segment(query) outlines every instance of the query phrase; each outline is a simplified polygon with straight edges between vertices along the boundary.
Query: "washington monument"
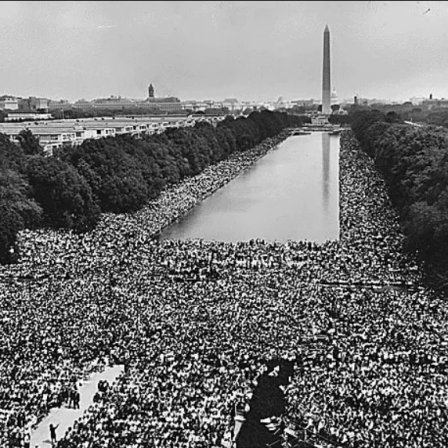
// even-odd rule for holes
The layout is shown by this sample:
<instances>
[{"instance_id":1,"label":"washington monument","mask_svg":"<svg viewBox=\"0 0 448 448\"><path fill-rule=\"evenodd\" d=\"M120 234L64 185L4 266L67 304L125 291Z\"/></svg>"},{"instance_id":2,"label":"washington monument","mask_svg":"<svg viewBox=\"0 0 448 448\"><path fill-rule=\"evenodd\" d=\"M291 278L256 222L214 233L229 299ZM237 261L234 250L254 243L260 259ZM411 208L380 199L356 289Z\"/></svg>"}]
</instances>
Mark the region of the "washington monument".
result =
<instances>
[{"instance_id":1,"label":"washington monument","mask_svg":"<svg viewBox=\"0 0 448 448\"><path fill-rule=\"evenodd\" d=\"M327 24L324 31L323 48L323 66L322 89L322 113L328 116L331 112L331 84L330 61L330 34L329 29Z\"/></svg>"}]
</instances>

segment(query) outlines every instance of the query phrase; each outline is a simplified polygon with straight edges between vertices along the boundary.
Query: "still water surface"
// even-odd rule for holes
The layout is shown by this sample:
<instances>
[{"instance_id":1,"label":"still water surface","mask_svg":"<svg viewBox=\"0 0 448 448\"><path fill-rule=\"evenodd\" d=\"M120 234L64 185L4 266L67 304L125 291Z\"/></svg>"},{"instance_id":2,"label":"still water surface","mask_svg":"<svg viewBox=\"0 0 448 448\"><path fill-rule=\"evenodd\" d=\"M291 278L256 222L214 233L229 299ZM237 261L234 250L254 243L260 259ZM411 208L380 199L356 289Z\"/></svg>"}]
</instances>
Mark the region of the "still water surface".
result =
<instances>
[{"instance_id":1,"label":"still water surface","mask_svg":"<svg viewBox=\"0 0 448 448\"><path fill-rule=\"evenodd\" d=\"M331 136L327 133L315 133L308 135L290 137L231 182L220 189L162 232L160 239L178 239L183 240L193 238L231 242L244 241L259 238L269 241L306 240L320 242L339 238L339 136Z\"/></svg>"}]
</instances>

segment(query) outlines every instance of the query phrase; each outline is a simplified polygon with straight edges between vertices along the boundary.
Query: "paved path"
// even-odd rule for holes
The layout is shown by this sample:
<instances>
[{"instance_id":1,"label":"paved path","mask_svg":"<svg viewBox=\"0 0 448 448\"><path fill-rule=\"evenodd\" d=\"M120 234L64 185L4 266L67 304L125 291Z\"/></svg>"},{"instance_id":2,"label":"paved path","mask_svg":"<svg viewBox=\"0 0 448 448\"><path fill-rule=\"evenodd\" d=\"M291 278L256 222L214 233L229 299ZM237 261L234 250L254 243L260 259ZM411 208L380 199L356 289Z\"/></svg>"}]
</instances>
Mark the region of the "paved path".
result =
<instances>
[{"instance_id":1,"label":"paved path","mask_svg":"<svg viewBox=\"0 0 448 448\"><path fill-rule=\"evenodd\" d=\"M102 372L95 373L79 387L80 397L80 409L73 409L64 407L58 408L53 408L50 413L38 426L31 434L31 448L47 448L51 447L49 431L49 424L59 425L56 431L58 441L62 438L69 427L72 427L75 422L93 402L93 395L97 392L99 381L106 380L111 384L125 368L121 364L116 366L107 368Z\"/></svg>"}]
</instances>

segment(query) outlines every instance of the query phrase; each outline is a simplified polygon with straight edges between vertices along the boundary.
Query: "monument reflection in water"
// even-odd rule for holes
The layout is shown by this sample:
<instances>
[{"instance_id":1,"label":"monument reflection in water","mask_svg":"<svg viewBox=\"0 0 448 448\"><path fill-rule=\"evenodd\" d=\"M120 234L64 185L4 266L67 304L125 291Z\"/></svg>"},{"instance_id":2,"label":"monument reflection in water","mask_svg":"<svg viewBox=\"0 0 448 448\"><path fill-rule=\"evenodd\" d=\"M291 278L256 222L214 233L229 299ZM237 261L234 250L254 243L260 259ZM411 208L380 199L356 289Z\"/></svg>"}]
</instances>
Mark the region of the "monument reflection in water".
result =
<instances>
[{"instance_id":1,"label":"monument reflection in water","mask_svg":"<svg viewBox=\"0 0 448 448\"><path fill-rule=\"evenodd\" d=\"M320 242L339 238L339 136L330 136L326 133L316 133L308 135L290 137L231 182L216 192L162 232L160 239L178 239L183 240L193 238L231 242L246 241L259 238L269 241L306 240Z\"/></svg>"},{"instance_id":2,"label":"monument reflection in water","mask_svg":"<svg viewBox=\"0 0 448 448\"><path fill-rule=\"evenodd\" d=\"M322 190L323 194L322 198L324 207L328 212L327 208L329 207L331 182L332 180L330 176L330 159L331 155L330 148L330 135L324 131L322 134L322 176L323 188Z\"/></svg>"}]
</instances>

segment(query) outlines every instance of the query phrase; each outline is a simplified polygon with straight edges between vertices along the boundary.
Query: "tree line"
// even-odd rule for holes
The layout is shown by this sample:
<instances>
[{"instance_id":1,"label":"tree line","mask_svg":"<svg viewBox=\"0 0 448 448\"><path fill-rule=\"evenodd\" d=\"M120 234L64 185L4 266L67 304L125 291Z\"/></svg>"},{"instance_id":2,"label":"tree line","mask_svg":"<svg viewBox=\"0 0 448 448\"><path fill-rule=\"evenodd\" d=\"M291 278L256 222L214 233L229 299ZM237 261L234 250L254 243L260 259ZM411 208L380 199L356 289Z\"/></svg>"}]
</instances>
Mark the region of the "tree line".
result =
<instances>
[{"instance_id":1,"label":"tree line","mask_svg":"<svg viewBox=\"0 0 448 448\"><path fill-rule=\"evenodd\" d=\"M169 129L160 135L145 135L140 138L127 135L86 140L80 146L66 146L55 152L53 157L45 157L38 141L30 131L22 131L19 136L19 144L11 142L8 136L0 133L0 263L6 263L18 260L16 241L18 232L23 229L43 227L58 229L70 229L76 232L85 232L93 229L98 222L102 212L124 213L137 211L150 200L156 198L165 186L177 183L187 177L197 175L208 166L223 160L235 152L248 150L267 138L277 135L286 127L297 126L310 119L280 112L256 111L245 117L227 117L216 126L199 121L193 128Z\"/></svg>"},{"instance_id":2,"label":"tree line","mask_svg":"<svg viewBox=\"0 0 448 448\"><path fill-rule=\"evenodd\" d=\"M396 114L384 114L378 111L363 111L355 117L352 124L352 129L361 147L374 161L377 168L383 175L387 184L390 198L399 212L405 237L405 248L417 254L427 268L427 273L444 284L448 270L448 130L433 126L417 127L402 123Z\"/></svg>"}]
</instances>

